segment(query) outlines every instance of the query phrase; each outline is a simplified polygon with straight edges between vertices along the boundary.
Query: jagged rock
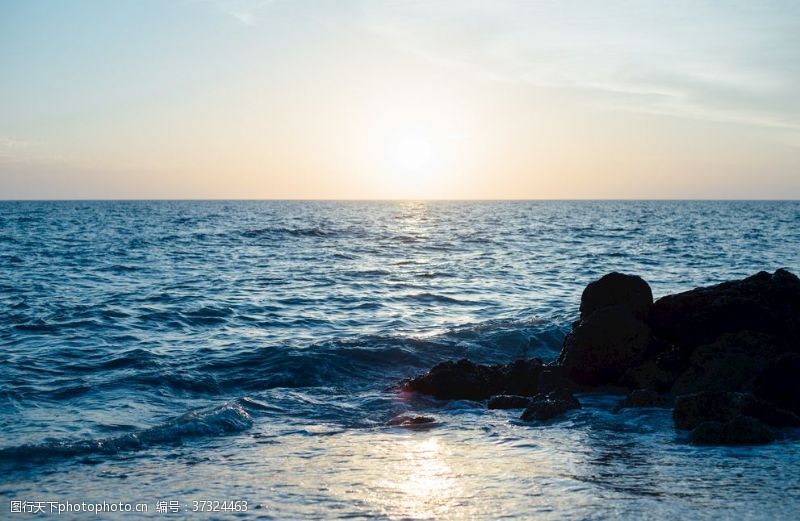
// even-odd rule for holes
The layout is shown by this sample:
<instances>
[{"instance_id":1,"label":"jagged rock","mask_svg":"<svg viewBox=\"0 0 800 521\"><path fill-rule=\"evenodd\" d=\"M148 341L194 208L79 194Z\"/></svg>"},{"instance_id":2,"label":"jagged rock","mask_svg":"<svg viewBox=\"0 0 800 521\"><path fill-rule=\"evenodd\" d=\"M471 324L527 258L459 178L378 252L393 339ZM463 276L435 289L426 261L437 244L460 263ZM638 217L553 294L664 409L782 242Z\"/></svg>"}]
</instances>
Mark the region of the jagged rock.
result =
<instances>
[{"instance_id":1,"label":"jagged rock","mask_svg":"<svg viewBox=\"0 0 800 521\"><path fill-rule=\"evenodd\" d=\"M581 408L580 402L566 389L561 389L550 392L538 394L531 399L530 402L521 415L521 419L525 421L538 420L548 420L560 415L569 410Z\"/></svg>"},{"instance_id":2,"label":"jagged rock","mask_svg":"<svg viewBox=\"0 0 800 521\"><path fill-rule=\"evenodd\" d=\"M423 416L399 415L389 420L386 424L388 426L411 427L434 424L436 422L435 418L428 416Z\"/></svg>"},{"instance_id":3,"label":"jagged rock","mask_svg":"<svg viewBox=\"0 0 800 521\"><path fill-rule=\"evenodd\" d=\"M794 353L788 353L772 361L756 376L753 387L755 395L795 414L800 415L800 354Z\"/></svg>"},{"instance_id":4,"label":"jagged rock","mask_svg":"<svg viewBox=\"0 0 800 521\"><path fill-rule=\"evenodd\" d=\"M655 391L647 389L640 389L631 392L626 398L619 402L615 408L616 411L626 408L653 407L667 407L671 405L672 401L669 397L660 394Z\"/></svg>"},{"instance_id":5,"label":"jagged rock","mask_svg":"<svg viewBox=\"0 0 800 521\"><path fill-rule=\"evenodd\" d=\"M582 293L580 308L581 319L585 319L597 310L607 307L620 305L627 308L634 316L640 319L646 318L653 303L653 295L650 287L641 277L614 272L606 275L588 285Z\"/></svg>"},{"instance_id":6,"label":"jagged rock","mask_svg":"<svg viewBox=\"0 0 800 521\"><path fill-rule=\"evenodd\" d=\"M622 375L640 362L651 340L650 329L645 323L635 317L627 307L620 305L599 309L581 321L565 339L563 347L557 362L565 369L567 375L580 385L593 386L617 383Z\"/></svg>"},{"instance_id":7,"label":"jagged rock","mask_svg":"<svg viewBox=\"0 0 800 521\"><path fill-rule=\"evenodd\" d=\"M534 358L527 360L521 360L505 365L488 365L478 364L466 359L443 362L435 366L427 373L404 382L401 387L405 390L431 395L439 399L456 399L483 400L495 395L503 394L534 395L538 386L538 377L543 365L539 359Z\"/></svg>"},{"instance_id":8,"label":"jagged rock","mask_svg":"<svg viewBox=\"0 0 800 521\"><path fill-rule=\"evenodd\" d=\"M690 353L698 346L713 343L723 334L747 330L768 334L778 338L788 345L796 346L800 340L800 279L786 270L780 269L773 274L762 272L742 280L728 282L663 297L657 300L651 309L648 321L655 335L680 346L685 352Z\"/></svg>"},{"instance_id":9,"label":"jagged rock","mask_svg":"<svg viewBox=\"0 0 800 521\"><path fill-rule=\"evenodd\" d=\"M691 355L689 368L678 378L672 389L673 394L678 395L708 390L719 391L741 391L759 372L763 370L769 361L788 349L780 339L767 334L750 331L742 331L723 335L713 343L696 348Z\"/></svg>"},{"instance_id":10,"label":"jagged rock","mask_svg":"<svg viewBox=\"0 0 800 521\"><path fill-rule=\"evenodd\" d=\"M727 423L739 415L749 416L774 427L792 426L800 426L800 417L769 402L747 393L737 393L721 391L706 391L697 393L676 397L673 413L673 419L677 429L688 430L693 430L702 423L711 422Z\"/></svg>"},{"instance_id":11,"label":"jagged rock","mask_svg":"<svg viewBox=\"0 0 800 521\"><path fill-rule=\"evenodd\" d=\"M499 395L490 398L487 405L488 409L516 409L525 408L529 403L531 399L529 396L511 395Z\"/></svg>"},{"instance_id":12,"label":"jagged rock","mask_svg":"<svg viewBox=\"0 0 800 521\"><path fill-rule=\"evenodd\" d=\"M726 422L710 421L704 422L697 426L690 434L690 440L693 444L702 445L753 445L770 443L776 439L776 432L761 422L751 417L743 415L738 415Z\"/></svg>"}]
</instances>

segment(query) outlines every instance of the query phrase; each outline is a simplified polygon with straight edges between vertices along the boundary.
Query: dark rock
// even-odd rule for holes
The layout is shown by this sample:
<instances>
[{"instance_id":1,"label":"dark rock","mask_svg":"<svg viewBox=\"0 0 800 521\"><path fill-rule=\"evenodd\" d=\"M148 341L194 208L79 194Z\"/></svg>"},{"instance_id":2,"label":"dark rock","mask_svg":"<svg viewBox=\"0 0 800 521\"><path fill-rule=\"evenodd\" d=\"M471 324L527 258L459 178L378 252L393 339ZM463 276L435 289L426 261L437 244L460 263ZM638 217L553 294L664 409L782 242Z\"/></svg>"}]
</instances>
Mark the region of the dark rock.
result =
<instances>
[{"instance_id":1,"label":"dark rock","mask_svg":"<svg viewBox=\"0 0 800 521\"><path fill-rule=\"evenodd\" d=\"M616 306L626 307L636 317L642 319L646 318L653 303L653 295L650 287L641 277L614 272L606 275L588 285L583 292L580 307L581 319L585 319L597 310L607 307Z\"/></svg>"},{"instance_id":2,"label":"dark rock","mask_svg":"<svg viewBox=\"0 0 800 521\"><path fill-rule=\"evenodd\" d=\"M594 386L617 383L621 376L640 362L650 342L650 328L643 322L635 317L628 308L618 305L597 310L581 322L565 339L563 347L557 362L562 365L569 377L581 385Z\"/></svg>"},{"instance_id":3,"label":"dark rock","mask_svg":"<svg viewBox=\"0 0 800 521\"><path fill-rule=\"evenodd\" d=\"M653 407L667 407L671 405L672 401L669 397L661 395L655 391L647 389L639 389L632 392L615 407L616 411L626 408Z\"/></svg>"},{"instance_id":4,"label":"dark rock","mask_svg":"<svg viewBox=\"0 0 800 521\"><path fill-rule=\"evenodd\" d=\"M490 398L487 405L488 409L516 409L525 408L529 403L531 399L530 397L515 395L499 395Z\"/></svg>"},{"instance_id":5,"label":"dark rock","mask_svg":"<svg viewBox=\"0 0 800 521\"><path fill-rule=\"evenodd\" d=\"M761 422L751 417L743 415L738 415L726 422L710 421L704 422L697 426L690 434L690 442L699 445L753 445L770 443L776 439L776 432Z\"/></svg>"},{"instance_id":6,"label":"dark rock","mask_svg":"<svg viewBox=\"0 0 800 521\"><path fill-rule=\"evenodd\" d=\"M620 383L632 389L647 389L662 394L669 391L685 369L686 363L682 360L680 351L677 347L671 346L662 352L639 365L632 367L620 379Z\"/></svg>"},{"instance_id":7,"label":"dark rock","mask_svg":"<svg viewBox=\"0 0 800 521\"><path fill-rule=\"evenodd\" d=\"M538 387L538 376L542 369L542 361L535 359L521 360L505 365L488 365L478 364L466 359L443 362L435 366L427 373L404 382L401 387L405 390L431 395L439 399L455 399L484 400L494 395L503 394L534 395Z\"/></svg>"},{"instance_id":8,"label":"dark rock","mask_svg":"<svg viewBox=\"0 0 800 521\"><path fill-rule=\"evenodd\" d=\"M788 353L772 361L756 376L753 386L753 390L755 395L795 414L800 415L800 354Z\"/></svg>"},{"instance_id":9,"label":"dark rock","mask_svg":"<svg viewBox=\"0 0 800 521\"><path fill-rule=\"evenodd\" d=\"M651 310L648 321L655 335L666 340L680 345L689 354L698 346L714 343L722 334L748 330L769 334L778 338L788 345L795 346L800 342L800 279L782 268L773 274L762 272L742 280L726 282L714 286L699 288L686 292L663 297L656 301Z\"/></svg>"},{"instance_id":10,"label":"dark rock","mask_svg":"<svg viewBox=\"0 0 800 521\"><path fill-rule=\"evenodd\" d=\"M561 389L545 393L538 394L531 399L530 402L521 415L521 419L525 421L538 420L548 420L560 415L569 410L581 408L580 402L566 389Z\"/></svg>"},{"instance_id":11,"label":"dark rock","mask_svg":"<svg viewBox=\"0 0 800 521\"><path fill-rule=\"evenodd\" d=\"M689 368L678 378L672 389L673 394L678 395L708 390L719 391L743 391L747 385L767 364L769 360L786 351L787 348L780 339L767 334L750 331L742 331L723 335L713 343L696 348L691 355Z\"/></svg>"},{"instance_id":12,"label":"dark rock","mask_svg":"<svg viewBox=\"0 0 800 521\"><path fill-rule=\"evenodd\" d=\"M421 416L399 415L389 420L386 424L388 426L411 427L426 425L431 426L429 425L436 422L435 418L428 416Z\"/></svg>"},{"instance_id":13,"label":"dark rock","mask_svg":"<svg viewBox=\"0 0 800 521\"><path fill-rule=\"evenodd\" d=\"M702 423L711 422L726 423L740 415L750 416L762 422L776 427L789 426L800 426L800 417L789 411L784 410L765 400L756 397L748 393L736 393L721 391L706 391L698 393L680 396L676 398L673 414L676 429L693 430Z\"/></svg>"},{"instance_id":14,"label":"dark rock","mask_svg":"<svg viewBox=\"0 0 800 521\"><path fill-rule=\"evenodd\" d=\"M538 392L539 382L539 378L543 368L542 361L536 358L530 359L519 359L503 367L504 379L503 394L530 396L534 395Z\"/></svg>"},{"instance_id":15,"label":"dark rock","mask_svg":"<svg viewBox=\"0 0 800 521\"><path fill-rule=\"evenodd\" d=\"M563 367L559 365L549 365L544 367L539 376L538 393L546 393L560 389L571 389L575 385L573 381L569 379Z\"/></svg>"}]
</instances>

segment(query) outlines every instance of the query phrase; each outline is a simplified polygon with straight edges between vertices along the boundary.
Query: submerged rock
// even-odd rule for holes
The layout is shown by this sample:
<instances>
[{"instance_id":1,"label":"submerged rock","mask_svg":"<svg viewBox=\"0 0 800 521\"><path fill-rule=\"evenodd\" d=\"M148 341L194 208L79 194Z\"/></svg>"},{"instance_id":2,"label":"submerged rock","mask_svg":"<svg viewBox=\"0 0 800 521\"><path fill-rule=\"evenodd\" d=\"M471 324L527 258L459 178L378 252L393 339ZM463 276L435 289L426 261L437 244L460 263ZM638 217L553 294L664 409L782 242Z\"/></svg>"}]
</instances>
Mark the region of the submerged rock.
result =
<instances>
[{"instance_id":1,"label":"submerged rock","mask_svg":"<svg viewBox=\"0 0 800 521\"><path fill-rule=\"evenodd\" d=\"M399 415L389 420L386 424L388 426L411 427L422 426L426 425L429 426L437 421L435 418L428 416L406 415Z\"/></svg>"},{"instance_id":2,"label":"submerged rock","mask_svg":"<svg viewBox=\"0 0 800 521\"><path fill-rule=\"evenodd\" d=\"M690 440L693 444L702 445L753 445L770 443L776 439L776 432L761 422L751 417L743 415L738 415L725 422L711 421L700 423L690 434Z\"/></svg>"},{"instance_id":3,"label":"submerged rock","mask_svg":"<svg viewBox=\"0 0 800 521\"><path fill-rule=\"evenodd\" d=\"M581 408L580 402L566 389L560 389L551 392L538 394L532 398L522 414L521 419L525 421L538 420L548 420L560 415L569 410Z\"/></svg>"},{"instance_id":4,"label":"submerged rock","mask_svg":"<svg viewBox=\"0 0 800 521\"><path fill-rule=\"evenodd\" d=\"M483 400L495 395L505 394L524 395L534 395L538 387L538 378L543 366L539 359L533 358L526 360L519 360L507 365L488 365L478 364L467 359L443 362L434 366L428 373L403 382L402 389L431 395L438 399L454 399Z\"/></svg>"},{"instance_id":5,"label":"submerged rock","mask_svg":"<svg viewBox=\"0 0 800 521\"><path fill-rule=\"evenodd\" d=\"M498 395L489 399L487 406L488 409L518 409L525 408L530 403L531 399L530 397L515 395Z\"/></svg>"}]
</instances>

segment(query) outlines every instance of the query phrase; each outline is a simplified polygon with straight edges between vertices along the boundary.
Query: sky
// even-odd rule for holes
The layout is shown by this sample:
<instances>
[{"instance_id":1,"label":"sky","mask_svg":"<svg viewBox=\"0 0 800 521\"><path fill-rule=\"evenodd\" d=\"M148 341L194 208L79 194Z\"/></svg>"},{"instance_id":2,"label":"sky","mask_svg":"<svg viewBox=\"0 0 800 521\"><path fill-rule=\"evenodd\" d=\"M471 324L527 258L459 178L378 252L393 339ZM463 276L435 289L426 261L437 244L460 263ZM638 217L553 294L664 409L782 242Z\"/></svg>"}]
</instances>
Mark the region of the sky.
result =
<instances>
[{"instance_id":1,"label":"sky","mask_svg":"<svg viewBox=\"0 0 800 521\"><path fill-rule=\"evenodd\" d=\"M260 0L0 1L0 199L550 199L798 199L800 189L800 2L786 1L361 0Z\"/></svg>"}]
</instances>

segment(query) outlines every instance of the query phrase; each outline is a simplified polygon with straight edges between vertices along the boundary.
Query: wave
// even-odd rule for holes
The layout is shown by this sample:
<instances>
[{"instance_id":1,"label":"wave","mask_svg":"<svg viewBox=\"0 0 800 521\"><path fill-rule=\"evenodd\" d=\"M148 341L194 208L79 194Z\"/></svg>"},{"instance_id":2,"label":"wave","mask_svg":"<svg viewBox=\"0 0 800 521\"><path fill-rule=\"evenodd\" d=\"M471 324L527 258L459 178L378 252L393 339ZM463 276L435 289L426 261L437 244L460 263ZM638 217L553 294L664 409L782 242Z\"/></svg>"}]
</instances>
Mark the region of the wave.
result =
<instances>
[{"instance_id":1,"label":"wave","mask_svg":"<svg viewBox=\"0 0 800 521\"><path fill-rule=\"evenodd\" d=\"M159 425L128 434L105 438L81 440L60 440L50 441L39 444L28 444L0 449L0 462L12 463L24 463L57 457L68 457L97 454L114 454L126 451L133 451L164 444L172 444L179 443L186 439L202 437L214 437L235 434L249 429L253 424L253 411L267 407L254 400L244 397L213 408L191 411Z\"/></svg>"},{"instance_id":2,"label":"wave","mask_svg":"<svg viewBox=\"0 0 800 521\"><path fill-rule=\"evenodd\" d=\"M321 227L314 226L312 227L269 227L248 229L240 232L240 235L247 238L275 238L283 236L300 237L330 237L342 233L333 230L325 229Z\"/></svg>"}]
</instances>

